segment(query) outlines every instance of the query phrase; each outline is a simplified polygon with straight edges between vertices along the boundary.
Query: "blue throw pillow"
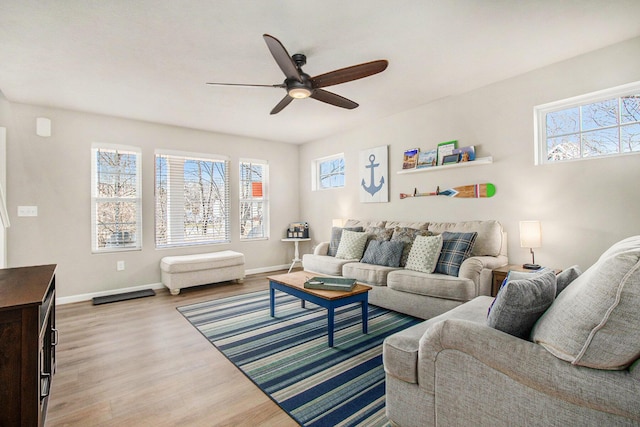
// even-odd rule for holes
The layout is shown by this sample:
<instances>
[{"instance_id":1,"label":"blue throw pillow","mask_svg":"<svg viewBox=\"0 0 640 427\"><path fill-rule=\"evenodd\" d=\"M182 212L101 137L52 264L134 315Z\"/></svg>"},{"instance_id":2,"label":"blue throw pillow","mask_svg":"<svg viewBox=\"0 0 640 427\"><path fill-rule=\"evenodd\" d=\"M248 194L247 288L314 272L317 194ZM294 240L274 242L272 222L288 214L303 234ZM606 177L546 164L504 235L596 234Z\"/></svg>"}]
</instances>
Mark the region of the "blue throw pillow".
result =
<instances>
[{"instance_id":1,"label":"blue throw pillow","mask_svg":"<svg viewBox=\"0 0 640 427\"><path fill-rule=\"evenodd\" d=\"M436 267L435 272L457 277L459 273L460 266L464 260L470 256L475 240L477 236L477 232L467 233L442 232L443 243L442 248Z\"/></svg>"},{"instance_id":2,"label":"blue throw pillow","mask_svg":"<svg viewBox=\"0 0 640 427\"><path fill-rule=\"evenodd\" d=\"M393 267L399 267L400 261L404 247L404 243L400 241L380 241L374 240L369 243L361 262L371 264Z\"/></svg>"}]
</instances>

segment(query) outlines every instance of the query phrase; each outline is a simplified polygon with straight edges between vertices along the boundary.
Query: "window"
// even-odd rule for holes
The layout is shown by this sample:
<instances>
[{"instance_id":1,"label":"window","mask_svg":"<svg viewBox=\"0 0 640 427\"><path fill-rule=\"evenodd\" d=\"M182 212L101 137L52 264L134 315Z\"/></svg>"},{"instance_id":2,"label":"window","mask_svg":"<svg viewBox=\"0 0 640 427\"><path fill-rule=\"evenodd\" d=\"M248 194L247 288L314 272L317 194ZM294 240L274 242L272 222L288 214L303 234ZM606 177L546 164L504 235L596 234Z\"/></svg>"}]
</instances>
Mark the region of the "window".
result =
<instances>
[{"instance_id":1,"label":"window","mask_svg":"<svg viewBox=\"0 0 640 427\"><path fill-rule=\"evenodd\" d=\"M240 204L239 208L240 216L240 236L241 240L268 238L268 188L267 184L268 174L268 165L266 161L254 160L240 160Z\"/></svg>"},{"instance_id":2,"label":"window","mask_svg":"<svg viewBox=\"0 0 640 427\"><path fill-rule=\"evenodd\" d=\"M312 190L319 190L344 187L345 169L344 158L344 154L340 153L332 156L314 160L312 164L312 175L313 179L312 186Z\"/></svg>"},{"instance_id":3,"label":"window","mask_svg":"<svg viewBox=\"0 0 640 427\"><path fill-rule=\"evenodd\" d=\"M91 152L92 178L91 210L92 236L92 252L101 252L140 249L142 240L141 235L142 227L141 210L141 187L140 183L141 167L141 150L136 147L120 146L101 144L93 144Z\"/></svg>"},{"instance_id":4,"label":"window","mask_svg":"<svg viewBox=\"0 0 640 427\"><path fill-rule=\"evenodd\" d=\"M536 164L636 153L640 152L640 83L635 83L541 106L535 108L536 152Z\"/></svg>"},{"instance_id":5,"label":"window","mask_svg":"<svg viewBox=\"0 0 640 427\"><path fill-rule=\"evenodd\" d=\"M202 244L229 243L229 160L223 157L213 155L156 151L155 159L156 239L156 247L184 246Z\"/></svg>"}]
</instances>

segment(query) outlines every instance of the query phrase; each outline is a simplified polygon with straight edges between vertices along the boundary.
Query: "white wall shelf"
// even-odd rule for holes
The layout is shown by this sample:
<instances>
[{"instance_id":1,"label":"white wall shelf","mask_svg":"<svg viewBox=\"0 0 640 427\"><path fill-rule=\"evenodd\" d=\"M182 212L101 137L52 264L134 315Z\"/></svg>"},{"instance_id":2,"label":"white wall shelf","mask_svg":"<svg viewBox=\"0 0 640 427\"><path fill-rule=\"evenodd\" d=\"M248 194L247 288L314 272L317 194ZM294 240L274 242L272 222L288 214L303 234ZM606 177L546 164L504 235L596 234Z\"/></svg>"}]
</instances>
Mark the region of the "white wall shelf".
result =
<instances>
[{"instance_id":1,"label":"white wall shelf","mask_svg":"<svg viewBox=\"0 0 640 427\"><path fill-rule=\"evenodd\" d=\"M493 158L490 156L487 157L477 158L474 161L457 163L453 164L436 166L424 168L414 169L410 169L397 171L397 174L408 174L426 172L431 172L444 170L454 168L468 167L484 165L493 163Z\"/></svg>"}]
</instances>

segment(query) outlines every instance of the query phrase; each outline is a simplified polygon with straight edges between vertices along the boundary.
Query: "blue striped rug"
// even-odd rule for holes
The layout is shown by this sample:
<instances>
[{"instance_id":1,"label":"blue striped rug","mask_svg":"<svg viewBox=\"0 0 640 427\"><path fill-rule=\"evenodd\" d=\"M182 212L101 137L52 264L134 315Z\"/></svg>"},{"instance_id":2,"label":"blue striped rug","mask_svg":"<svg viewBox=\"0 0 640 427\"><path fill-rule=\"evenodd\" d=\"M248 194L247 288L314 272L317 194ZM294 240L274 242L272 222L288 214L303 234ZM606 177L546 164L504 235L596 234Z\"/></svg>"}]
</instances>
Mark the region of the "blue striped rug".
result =
<instances>
[{"instance_id":1,"label":"blue striped rug","mask_svg":"<svg viewBox=\"0 0 640 427\"><path fill-rule=\"evenodd\" d=\"M181 307L178 311L250 379L302 426L389 426L385 413L385 388L382 361L382 342L385 337L420 322L421 320L370 305L368 335L362 334L360 305L345 306L335 311L334 348L327 346L327 311L310 303L303 309L298 298L276 291L276 318L269 316L269 291L260 291Z\"/></svg>"}]
</instances>

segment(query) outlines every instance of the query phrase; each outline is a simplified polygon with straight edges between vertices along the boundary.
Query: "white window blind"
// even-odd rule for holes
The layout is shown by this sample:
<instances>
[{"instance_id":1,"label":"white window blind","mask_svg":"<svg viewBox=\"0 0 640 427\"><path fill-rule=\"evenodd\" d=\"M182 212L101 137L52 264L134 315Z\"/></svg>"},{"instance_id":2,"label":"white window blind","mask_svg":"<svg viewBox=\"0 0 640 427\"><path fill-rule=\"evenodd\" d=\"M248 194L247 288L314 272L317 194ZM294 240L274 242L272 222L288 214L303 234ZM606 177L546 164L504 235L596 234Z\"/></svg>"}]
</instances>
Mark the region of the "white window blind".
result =
<instances>
[{"instance_id":1,"label":"white window blind","mask_svg":"<svg viewBox=\"0 0 640 427\"><path fill-rule=\"evenodd\" d=\"M240 202L239 206L240 218L240 238L243 240L268 238L268 187L267 183L268 175L268 165L266 161L258 160L246 160L244 159L240 161Z\"/></svg>"},{"instance_id":2,"label":"white window blind","mask_svg":"<svg viewBox=\"0 0 640 427\"><path fill-rule=\"evenodd\" d=\"M156 151L155 172L156 224L156 247L183 246L205 244L226 243L230 241L229 200L229 160L223 157L203 154L166 152Z\"/></svg>"},{"instance_id":3,"label":"white window blind","mask_svg":"<svg viewBox=\"0 0 640 427\"><path fill-rule=\"evenodd\" d=\"M140 179L141 173L141 150L137 147L109 145L105 144L94 144L91 151L92 179L91 201L92 247L93 252L103 252L140 249L142 240L141 187Z\"/></svg>"}]
</instances>

